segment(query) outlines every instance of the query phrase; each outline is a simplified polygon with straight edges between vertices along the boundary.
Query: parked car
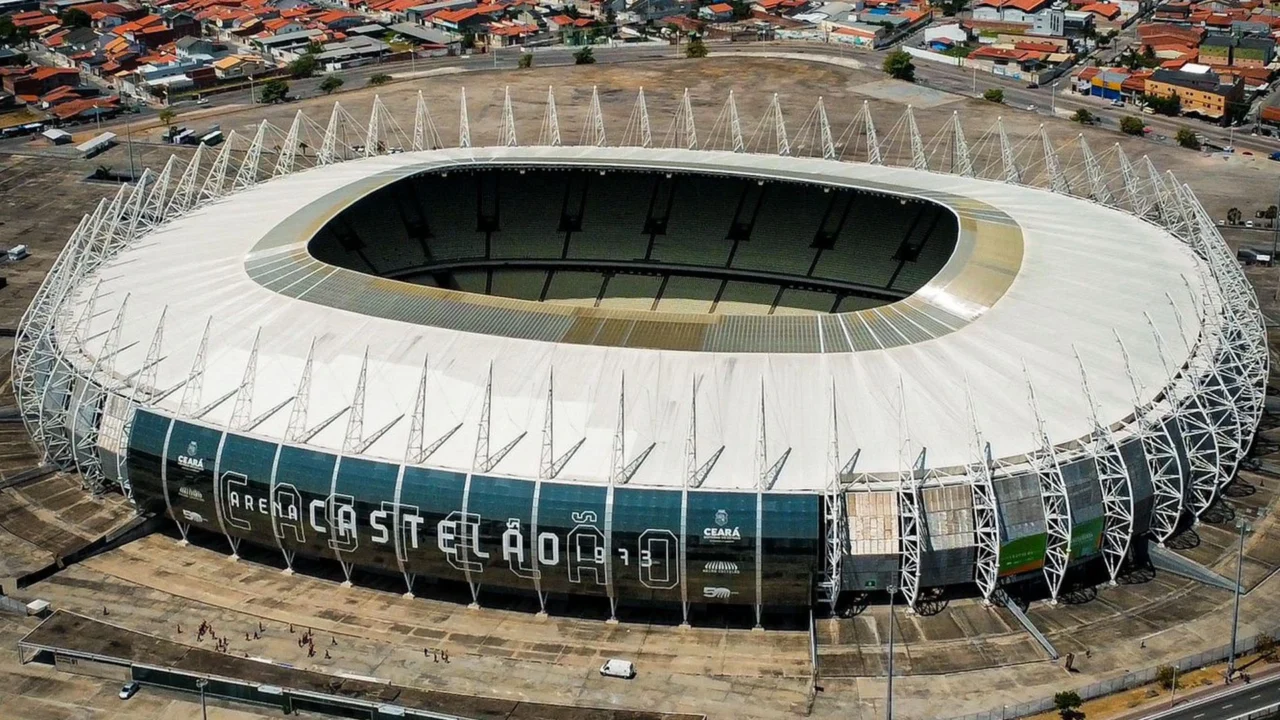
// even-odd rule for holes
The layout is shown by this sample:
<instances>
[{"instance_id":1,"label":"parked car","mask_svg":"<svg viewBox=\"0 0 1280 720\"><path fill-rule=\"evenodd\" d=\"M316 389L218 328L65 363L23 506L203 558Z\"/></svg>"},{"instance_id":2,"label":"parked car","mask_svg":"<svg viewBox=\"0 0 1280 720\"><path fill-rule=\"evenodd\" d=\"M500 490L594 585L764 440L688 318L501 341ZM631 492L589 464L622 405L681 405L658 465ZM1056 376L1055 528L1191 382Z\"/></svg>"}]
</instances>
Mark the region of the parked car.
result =
<instances>
[{"instance_id":1,"label":"parked car","mask_svg":"<svg viewBox=\"0 0 1280 720\"><path fill-rule=\"evenodd\" d=\"M1120 108L1124 107L1124 101L1117 99L1111 101L1110 106Z\"/></svg>"},{"instance_id":2,"label":"parked car","mask_svg":"<svg viewBox=\"0 0 1280 720\"><path fill-rule=\"evenodd\" d=\"M609 659L600 667L600 675L608 677L613 677L623 679L633 679L636 675L634 664L630 661L618 659Z\"/></svg>"},{"instance_id":3,"label":"parked car","mask_svg":"<svg viewBox=\"0 0 1280 720\"><path fill-rule=\"evenodd\" d=\"M210 101L208 98L200 98L195 102L199 106L208 105Z\"/></svg>"},{"instance_id":4,"label":"parked car","mask_svg":"<svg viewBox=\"0 0 1280 720\"><path fill-rule=\"evenodd\" d=\"M134 696L139 691L140 687L139 683L135 681L124 684L119 692L119 698L122 700L127 700Z\"/></svg>"}]
</instances>

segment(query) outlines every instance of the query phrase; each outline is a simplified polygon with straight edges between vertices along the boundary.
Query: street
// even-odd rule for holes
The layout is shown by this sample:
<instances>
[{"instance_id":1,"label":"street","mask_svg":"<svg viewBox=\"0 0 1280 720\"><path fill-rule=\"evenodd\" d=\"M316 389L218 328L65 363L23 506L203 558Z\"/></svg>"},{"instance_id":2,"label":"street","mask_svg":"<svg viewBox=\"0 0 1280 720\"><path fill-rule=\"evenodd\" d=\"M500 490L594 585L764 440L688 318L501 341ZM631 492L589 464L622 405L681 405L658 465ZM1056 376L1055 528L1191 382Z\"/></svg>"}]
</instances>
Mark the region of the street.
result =
<instances>
[{"instance_id":1,"label":"street","mask_svg":"<svg viewBox=\"0 0 1280 720\"><path fill-rule=\"evenodd\" d=\"M1195 701L1185 706L1158 710L1142 716L1142 720L1227 720L1249 714L1280 702L1280 676L1275 676L1248 684L1238 681L1229 692L1218 694L1210 699Z\"/></svg>"}]
</instances>

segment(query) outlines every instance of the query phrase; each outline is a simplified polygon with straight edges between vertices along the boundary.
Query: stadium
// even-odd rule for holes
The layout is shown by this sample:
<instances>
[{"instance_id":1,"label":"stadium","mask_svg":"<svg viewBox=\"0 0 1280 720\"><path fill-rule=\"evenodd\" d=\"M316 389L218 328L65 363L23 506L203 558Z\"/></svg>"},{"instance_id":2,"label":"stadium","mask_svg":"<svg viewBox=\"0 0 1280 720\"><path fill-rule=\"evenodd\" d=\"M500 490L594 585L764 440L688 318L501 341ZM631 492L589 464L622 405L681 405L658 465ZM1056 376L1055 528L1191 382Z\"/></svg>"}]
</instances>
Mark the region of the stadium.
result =
<instances>
[{"instance_id":1,"label":"stadium","mask_svg":"<svg viewBox=\"0 0 1280 720\"><path fill-rule=\"evenodd\" d=\"M736 606L753 615L831 608L853 595L889 591L913 608L942 593L970 593L989 599L1017 583L1054 602L1072 576L1098 571L1114 582L1143 542L1162 542L1207 510L1231 479L1261 420L1268 364L1262 320L1252 291L1211 220L1187 187L1113 148L1109 172L1081 139L1076 176L1045 135L1034 162L997 127L970 147L957 122L933 140L921 138L910 111L881 139L868 112L836 138L820 100L804 126L789 136L779 106L746 143L732 97L701 144L687 93L662 143L654 140L642 94L621 143L610 147L595 99L579 145L563 145L552 95L537 143L519 144L509 96L496 145L472 144L463 95L458 146L444 147L421 100L410 135L378 104L362 126L337 106L324 127L299 114L287 132L262 124L244 151L227 144L144 177L85 215L18 327L13 383L26 426L51 463L80 472L88 489L118 489L143 512L170 518L184 537L197 531L277 554L289 569L300 558L335 560L347 581L364 570L400 578L408 595L435 584L462 588L474 605L514 592L544 609L555 598L672 611L685 622L708 607ZM776 152L746 152L762 136Z\"/></svg>"}]
</instances>

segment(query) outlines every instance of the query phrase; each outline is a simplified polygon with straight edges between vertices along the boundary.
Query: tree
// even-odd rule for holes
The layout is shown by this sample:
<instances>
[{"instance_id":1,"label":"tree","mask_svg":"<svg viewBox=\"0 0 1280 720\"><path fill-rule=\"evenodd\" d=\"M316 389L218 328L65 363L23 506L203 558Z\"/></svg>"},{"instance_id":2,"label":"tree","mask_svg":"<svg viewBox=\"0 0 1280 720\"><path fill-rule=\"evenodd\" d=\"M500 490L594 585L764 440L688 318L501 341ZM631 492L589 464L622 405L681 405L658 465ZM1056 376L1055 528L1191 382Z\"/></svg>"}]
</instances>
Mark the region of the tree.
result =
<instances>
[{"instance_id":1,"label":"tree","mask_svg":"<svg viewBox=\"0 0 1280 720\"><path fill-rule=\"evenodd\" d=\"M731 0L729 3L733 9L733 19L738 20L742 20L751 17L752 11L749 3L742 0Z\"/></svg>"},{"instance_id":2,"label":"tree","mask_svg":"<svg viewBox=\"0 0 1280 720\"><path fill-rule=\"evenodd\" d=\"M882 70L892 78L909 82L914 82L915 76L915 68L909 54L902 50L898 50L889 54L883 62Z\"/></svg>"},{"instance_id":3,"label":"tree","mask_svg":"<svg viewBox=\"0 0 1280 720\"><path fill-rule=\"evenodd\" d=\"M1071 117L1072 120L1081 124L1092 124L1095 120L1094 116L1088 109L1080 108Z\"/></svg>"},{"instance_id":4,"label":"tree","mask_svg":"<svg viewBox=\"0 0 1280 720\"><path fill-rule=\"evenodd\" d=\"M1140 136L1144 134L1145 124L1140 118L1128 115L1121 118L1120 123L1120 128L1122 132L1131 135Z\"/></svg>"},{"instance_id":5,"label":"tree","mask_svg":"<svg viewBox=\"0 0 1280 720\"><path fill-rule=\"evenodd\" d=\"M534 57L532 53L528 52L523 52L518 59L518 68L523 69L528 69L532 67Z\"/></svg>"},{"instance_id":6,"label":"tree","mask_svg":"<svg viewBox=\"0 0 1280 720\"><path fill-rule=\"evenodd\" d=\"M158 114L158 118L167 128L171 126L173 120L176 116L175 111L170 108L163 108Z\"/></svg>"},{"instance_id":7,"label":"tree","mask_svg":"<svg viewBox=\"0 0 1280 720\"><path fill-rule=\"evenodd\" d=\"M464 49L474 49L476 37L474 31L467 31L463 33L461 41L461 47Z\"/></svg>"},{"instance_id":8,"label":"tree","mask_svg":"<svg viewBox=\"0 0 1280 720\"><path fill-rule=\"evenodd\" d=\"M1153 112L1169 116L1177 116L1181 110L1181 102L1179 97L1175 94L1166 96L1156 95L1142 94L1139 99L1142 104L1150 108Z\"/></svg>"},{"instance_id":9,"label":"tree","mask_svg":"<svg viewBox=\"0 0 1280 720\"><path fill-rule=\"evenodd\" d=\"M373 86L381 86L391 81L391 75L384 73L378 73L369 77L368 81L368 85Z\"/></svg>"},{"instance_id":10,"label":"tree","mask_svg":"<svg viewBox=\"0 0 1280 720\"><path fill-rule=\"evenodd\" d=\"M5 42L16 38L16 29L10 16L6 15L0 15L0 42Z\"/></svg>"},{"instance_id":11,"label":"tree","mask_svg":"<svg viewBox=\"0 0 1280 720\"><path fill-rule=\"evenodd\" d=\"M701 37L694 36L690 41L686 49L686 58L703 58L707 56L708 50Z\"/></svg>"},{"instance_id":12,"label":"tree","mask_svg":"<svg viewBox=\"0 0 1280 720\"><path fill-rule=\"evenodd\" d=\"M1277 205L1271 205L1263 212L1262 216L1266 219L1275 219L1277 214Z\"/></svg>"},{"instance_id":13,"label":"tree","mask_svg":"<svg viewBox=\"0 0 1280 720\"><path fill-rule=\"evenodd\" d=\"M265 104L283 102L287 99L289 88L288 82L280 78L273 78L263 83L260 90L259 101Z\"/></svg>"},{"instance_id":14,"label":"tree","mask_svg":"<svg viewBox=\"0 0 1280 720\"><path fill-rule=\"evenodd\" d=\"M1151 62L1156 60L1156 56L1153 48L1150 44L1143 47L1142 55L1144 60Z\"/></svg>"},{"instance_id":15,"label":"tree","mask_svg":"<svg viewBox=\"0 0 1280 720\"><path fill-rule=\"evenodd\" d=\"M327 95L336 91L344 84L344 80L336 75L332 74L327 74L322 80L319 85L320 90Z\"/></svg>"},{"instance_id":16,"label":"tree","mask_svg":"<svg viewBox=\"0 0 1280 720\"><path fill-rule=\"evenodd\" d=\"M60 20L62 24L67 27L74 27L87 28L92 25L92 18L84 11L76 8L72 8L67 10L61 15Z\"/></svg>"},{"instance_id":17,"label":"tree","mask_svg":"<svg viewBox=\"0 0 1280 720\"><path fill-rule=\"evenodd\" d=\"M308 52L299 57L289 64L288 69L291 76L296 79L309 78L314 74L318 67L319 63L314 53Z\"/></svg>"},{"instance_id":18,"label":"tree","mask_svg":"<svg viewBox=\"0 0 1280 720\"><path fill-rule=\"evenodd\" d=\"M1228 210L1226 218L1227 224L1232 225L1237 225L1241 223L1242 217L1242 213L1240 209L1235 207L1233 207Z\"/></svg>"},{"instance_id":19,"label":"tree","mask_svg":"<svg viewBox=\"0 0 1280 720\"><path fill-rule=\"evenodd\" d=\"M983 92L983 98L988 101L996 103L1004 103L1004 94L1002 89L998 88L990 88Z\"/></svg>"},{"instance_id":20,"label":"tree","mask_svg":"<svg viewBox=\"0 0 1280 720\"><path fill-rule=\"evenodd\" d=\"M1257 636L1255 648L1260 657L1267 659L1269 663L1274 660L1275 652L1277 648L1277 642L1275 637L1269 634L1264 633Z\"/></svg>"},{"instance_id":21,"label":"tree","mask_svg":"<svg viewBox=\"0 0 1280 720\"><path fill-rule=\"evenodd\" d=\"M1063 691L1055 694L1054 699L1054 705L1062 720L1085 720L1085 714L1078 709L1082 705L1082 701L1078 693L1074 691Z\"/></svg>"},{"instance_id":22,"label":"tree","mask_svg":"<svg viewBox=\"0 0 1280 720\"><path fill-rule=\"evenodd\" d=\"M596 61L591 46L584 46L573 54L574 60L576 65L594 64Z\"/></svg>"},{"instance_id":23,"label":"tree","mask_svg":"<svg viewBox=\"0 0 1280 720\"><path fill-rule=\"evenodd\" d=\"M1173 666L1167 665L1162 665L1156 668L1156 679L1160 686L1165 690L1173 690L1177 681L1177 671Z\"/></svg>"},{"instance_id":24,"label":"tree","mask_svg":"<svg viewBox=\"0 0 1280 720\"><path fill-rule=\"evenodd\" d=\"M1176 134L1175 139L1179 146L1189 149L1198 150L1201 148L1201 143L1197 134L1192 130L1188 128L1180 128Z\"/></svg>"}]
</instances>

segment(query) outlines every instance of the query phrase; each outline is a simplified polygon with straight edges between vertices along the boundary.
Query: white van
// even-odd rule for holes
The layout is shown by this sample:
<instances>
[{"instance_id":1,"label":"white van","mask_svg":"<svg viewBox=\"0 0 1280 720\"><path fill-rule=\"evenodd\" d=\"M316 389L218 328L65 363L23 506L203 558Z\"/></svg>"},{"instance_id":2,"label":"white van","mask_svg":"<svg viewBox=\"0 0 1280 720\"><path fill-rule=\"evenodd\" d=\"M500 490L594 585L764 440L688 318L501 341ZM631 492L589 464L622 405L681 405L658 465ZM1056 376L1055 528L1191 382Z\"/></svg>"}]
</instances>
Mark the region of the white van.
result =
<instances>
[{"instance_id":1,"label":"white van","mask_svg":"<svg viewBox=\"0 0 1280 720\"><path fill-rule=\"evenodd\" d=\"M619 678L624 679L633 679L636 675L634 664L630 661L618 659L609 659L600 667L600 673L602 676Z\"/></svg>"}]
</instances>

